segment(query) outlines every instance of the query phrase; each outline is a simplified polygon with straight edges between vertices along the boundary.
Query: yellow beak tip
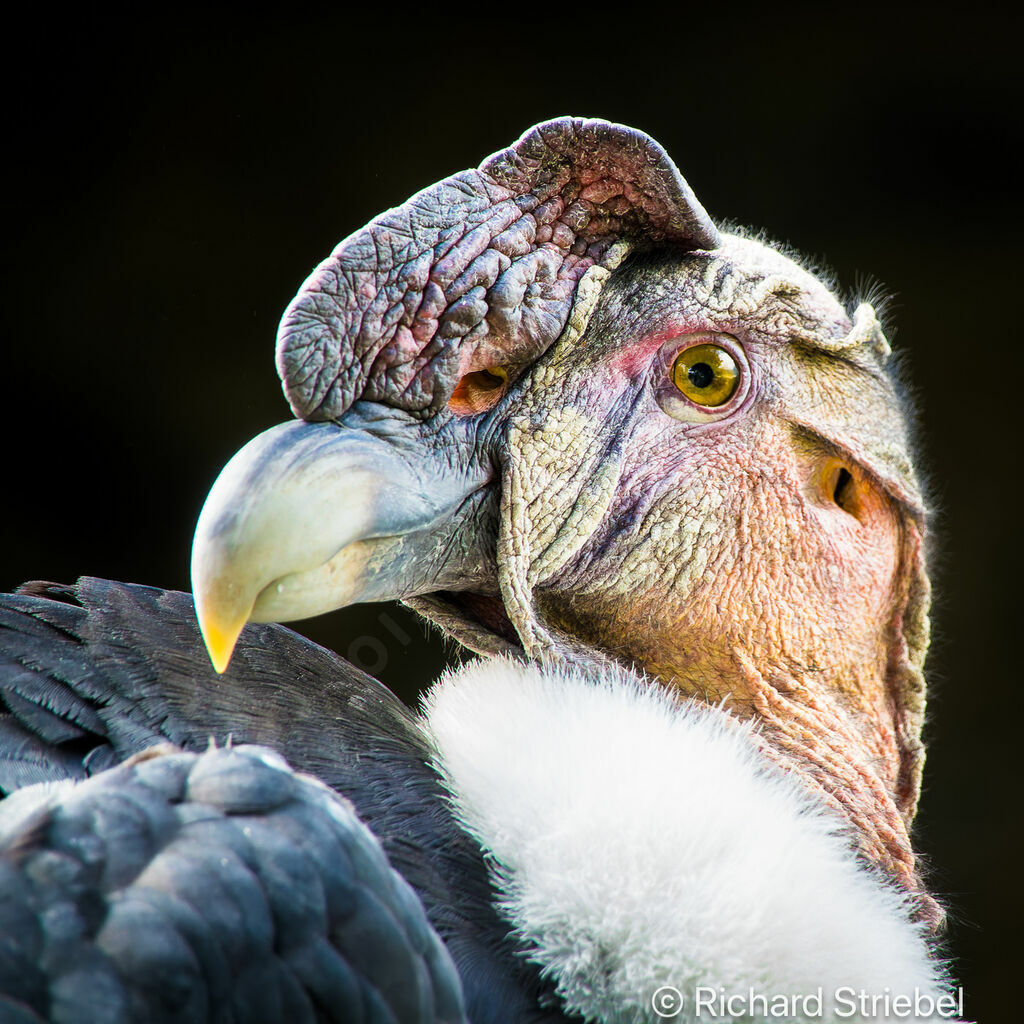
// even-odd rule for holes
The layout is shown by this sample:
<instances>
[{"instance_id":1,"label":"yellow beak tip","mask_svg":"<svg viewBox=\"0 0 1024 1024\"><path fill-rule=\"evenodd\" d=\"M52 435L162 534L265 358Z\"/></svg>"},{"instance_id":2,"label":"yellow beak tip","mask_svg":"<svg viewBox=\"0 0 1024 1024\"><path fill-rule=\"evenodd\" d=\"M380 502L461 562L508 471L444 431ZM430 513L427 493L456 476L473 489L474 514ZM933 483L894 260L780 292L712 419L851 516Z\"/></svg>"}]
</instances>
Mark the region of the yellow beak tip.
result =
<instances>
[{"instance_id":1,"label":"yellow beak tip","mask_svg":"<svg viewBox=\"0 0 1024 1024\"><path fill-rule=\"evenodd\" d=\"M218 674L222 674L227 670L238 638L245 623L244 617L238 624L231 624L226 627L204 622L201 617L200 622L201 630L207 650L214 669Z\"/></svg>"},{"instance_id":2,"label":"yellow beak tip","mask_svg":"<svg viewBox=\"0 0 1024 1024\"><path fill-rule=\"evenodd\" d=\"M212 650L209 651L214 670L219 675L223 674L227 669L230 662L232 650L228 650L216 653Z\"/></svg>"}]
</instances>

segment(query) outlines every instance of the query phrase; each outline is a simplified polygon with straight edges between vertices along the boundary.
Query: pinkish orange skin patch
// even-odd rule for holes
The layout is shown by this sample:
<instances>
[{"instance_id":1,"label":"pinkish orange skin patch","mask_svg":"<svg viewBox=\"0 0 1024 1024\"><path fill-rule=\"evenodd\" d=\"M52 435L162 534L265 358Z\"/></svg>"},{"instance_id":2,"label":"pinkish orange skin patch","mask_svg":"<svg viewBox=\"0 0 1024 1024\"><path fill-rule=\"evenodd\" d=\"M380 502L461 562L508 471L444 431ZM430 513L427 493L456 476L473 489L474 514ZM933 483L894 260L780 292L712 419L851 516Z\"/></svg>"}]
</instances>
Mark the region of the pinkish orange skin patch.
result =
<instances>
[{"instance_id":1,"label":"pinkish orange skin patch","mask_svg":"<svg viewBox=\"0 0 1024 1024\"><path fill-rule=\"evenodd\" d=\"M617 377L632 380L648 372L652 358L662 344L674 338L709 329L706 321L689 320L687 321L675 321L627 346L610 354L606 362L607 368Z\"/></svg>"},{"instance_id":2,"label":"pinkish orange skin patch","mask_svg":"<svg viewBox=\"0 0 1024 1024\"><path fill-rule=\"evenodd\" d=\"M641 591L616 586L579 596L554 586L539 595L546 620L677 687L685 695L724 705L740 718L759 720L767 754L788 769L807 774L819 796L855 823L867 855L915 889L914 866L904 822L897 806L901 756L887 681L887 664L897 606L902 539L899 515L880 487L858 467L850 465L858 516L843 510L821 486L830 453L796 444L787 425L755 416L739 458L733 446L706 453L700 464L705 486L743 500L718 506L716 533L701 539L707 558L692 577L685 570L694 557L664 537L658 565L627 571L620 579L660 584ZM656 516L662 523L667 509L661 503ZM642 520L632 534L648 534Z\"/></svg>"}]
</instances>

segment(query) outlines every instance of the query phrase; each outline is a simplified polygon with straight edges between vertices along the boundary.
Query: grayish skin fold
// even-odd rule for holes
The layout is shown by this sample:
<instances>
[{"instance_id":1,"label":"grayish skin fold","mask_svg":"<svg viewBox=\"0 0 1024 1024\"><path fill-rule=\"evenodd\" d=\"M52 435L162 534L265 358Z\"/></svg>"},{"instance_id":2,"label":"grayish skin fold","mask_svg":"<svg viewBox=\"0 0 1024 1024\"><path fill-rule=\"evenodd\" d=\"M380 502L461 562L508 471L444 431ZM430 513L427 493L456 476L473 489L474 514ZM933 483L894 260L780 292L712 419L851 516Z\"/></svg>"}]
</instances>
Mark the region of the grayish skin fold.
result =
<instances>
[{"instance_id":1,"label":"grayish skin fold","mask_svg":"<svg viewBox=\"0 0 1024 1024\"><path fill-rule=\"evenodd\" d=\"M718 237L715 227L663 149L642 131L602 121L561 118L531 128L517 143L485 160L479 170L464 171L423 191L344 240L307 280L283 317L276 357L285 393L297 417L319 420L338 418L359 397L424 415L442 410L462 374L497 364L520 368L535 360L563 332L580 278L592 267L604 265L615 242L625 238L668 243L683 248L714 248Z\"/></svg>"}]
</instances>

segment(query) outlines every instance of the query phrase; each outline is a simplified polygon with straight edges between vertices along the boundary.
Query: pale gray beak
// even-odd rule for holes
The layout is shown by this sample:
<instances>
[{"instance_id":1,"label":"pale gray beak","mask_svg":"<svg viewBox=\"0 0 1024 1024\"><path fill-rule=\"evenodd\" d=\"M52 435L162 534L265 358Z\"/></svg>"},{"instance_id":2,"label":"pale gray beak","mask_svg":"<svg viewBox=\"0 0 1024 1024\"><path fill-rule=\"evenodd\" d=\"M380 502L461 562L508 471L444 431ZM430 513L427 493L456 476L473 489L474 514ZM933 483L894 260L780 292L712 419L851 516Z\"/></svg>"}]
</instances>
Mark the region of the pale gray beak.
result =
<instances>
[{"instance_id":1,"label":"pale gray beak","mask_svg":"<svg viewBox=\"0 0 1024 1024\"><path fill-rule=\"evenodd\" d=\"M192 554L192 582L199 624L216 671L225 671L240 631L247 621L285 621L308 617L353 603L403 598L453 586L485 561L489 530L479 528L490 512L492 469L487 459L480 456L469 429L452 419L441 429L390 409L359 402L339 423L288 422L267 430L248 443L228 463L213 486L198 520Z\"/></svg>"}]
</instances>

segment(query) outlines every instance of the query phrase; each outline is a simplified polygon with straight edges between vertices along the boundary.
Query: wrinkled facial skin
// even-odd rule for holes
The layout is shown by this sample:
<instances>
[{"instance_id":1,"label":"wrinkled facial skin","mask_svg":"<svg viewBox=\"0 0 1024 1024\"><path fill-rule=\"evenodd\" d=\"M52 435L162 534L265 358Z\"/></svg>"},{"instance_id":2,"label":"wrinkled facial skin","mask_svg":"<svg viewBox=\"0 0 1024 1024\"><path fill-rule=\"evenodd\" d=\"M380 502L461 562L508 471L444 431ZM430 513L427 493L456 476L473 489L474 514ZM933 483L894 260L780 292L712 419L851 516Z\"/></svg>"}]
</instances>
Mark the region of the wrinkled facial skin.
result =
<instances>
[{"instance_id":1,"label":"wrinkled facial skin","mask_svg":"<svg viewBox=\"0 0 1024 1024\"><path fill-rule=\"evenodd\" d=\"M919 751L908 741L890 676L906 599L906 511L890 491L913 491L917 484L887 460L884 421L873 449L867 428L839 437L831 424L844 421L843 402L859 405L862 420L891 417L896 397L871 368L878 337L867 331L863 346L834 350L856 331L844 310L821 284L786 259L754 242L729 237L716 253L632 259L611 279L581 339L563 338L508 397L504 532L497 555L507 609L523 608L517 630L540 651L567 635L633 664L692 697L723 705L739 717L756 719L767 755L806 776L812 788L856 826L865 856L917 891L906 825L916 792ZM743 379L735 400L703 413L704 422L685 422L670 413L675 391L665 367L693 334L705 334L737 349ZM768 283L756 304L751 302L750 267ZM889 488L856 456L874 451L874 470L891 475ZM802 395L787 385L797 380L814 382ZM935 912L922 896L922 914Z\"/></svg>"}]
</instances>

